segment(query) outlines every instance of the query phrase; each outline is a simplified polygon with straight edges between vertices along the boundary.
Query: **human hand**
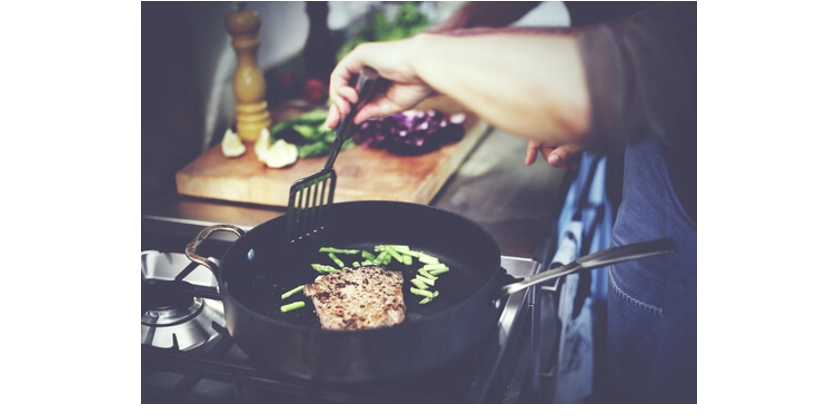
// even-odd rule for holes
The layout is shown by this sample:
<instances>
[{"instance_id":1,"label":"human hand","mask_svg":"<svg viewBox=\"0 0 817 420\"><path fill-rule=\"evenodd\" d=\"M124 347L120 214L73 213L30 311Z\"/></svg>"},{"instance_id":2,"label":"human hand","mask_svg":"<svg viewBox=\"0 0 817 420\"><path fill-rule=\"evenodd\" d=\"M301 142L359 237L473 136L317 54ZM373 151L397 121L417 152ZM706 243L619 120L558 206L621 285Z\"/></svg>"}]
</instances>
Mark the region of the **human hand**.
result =
<instances>
[{"instance_id":1,"label":"human hand","mask_svg":"<svg viewBox=\"0 0 817 420\"><path fill-rule=\"evenodd\" d=\"M329 92L331 103L326 124L331 129L336 128L342 116L351 112L351 104L359 102L358 93L352 84L352 80L366 65L377 71L381 79L385 79L388 83L384 90L376 88L368 102L359 106L353 121L357 125L368 119L382 117L411 109L434 92L416 73L412 61L417 53L413 37L405 40L361 44L344 57L337 65L330 77Z\"/></svg>"},{"instance_id":2,"label":"human hand","mask_svg":"<svg viewBox=\"0 0 817 420\"><path fill-rule=\"evenodd\" d=\"M579 155L586 149L583 145L574 143L555 147L549 147L540 142L533 140L529 140L526 152L525 164L529 166L535 162L538 153L540 152L547 162L552 166L567 170L575 170L579 167L577 162Z\"/></svg>"}]
</instances>

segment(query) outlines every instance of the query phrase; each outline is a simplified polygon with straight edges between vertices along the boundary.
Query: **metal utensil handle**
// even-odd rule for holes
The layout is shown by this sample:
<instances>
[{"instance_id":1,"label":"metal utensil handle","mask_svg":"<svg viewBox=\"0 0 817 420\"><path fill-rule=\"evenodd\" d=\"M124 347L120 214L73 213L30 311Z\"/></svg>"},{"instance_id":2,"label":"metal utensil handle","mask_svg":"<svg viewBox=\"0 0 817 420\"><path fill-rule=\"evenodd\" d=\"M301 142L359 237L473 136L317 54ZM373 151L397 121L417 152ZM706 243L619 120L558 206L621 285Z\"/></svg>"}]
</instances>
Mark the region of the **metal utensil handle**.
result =
<instances>
[{"instance_id":1,"label":"metal utensil handle","mask_svg":"<svg viewBox=\"0 0 817 420\"><path fill-rule=\"evenodd\" d=\"M584 256L566 265L545 271L520 280L521 281L507 285L501 288L501 295L505 295L515 293L526 288L552 279L582 271L605 266L625 261L652 256L667 254L675 250L676 246L675 242L671 237L657 240L627 245L611 248Z\"/></svg>"},{"instance_id":2,"label":"metal utensil handle","mask_svg":"<svg viewBox=\"0 0 817 420\"><path fill-rule=\"evenodd\" d=\"M347 138L352 125L353 125L353 119L357 111L358 107L367 101L379 76L376 70L369 67L365 67L360 73L357 82L358 102L351 104L350 112L342 117L340 122L335 131L336 137L334 142L331 147L328 159L323 170L331 168L343 144Z\"/></svg>"},{"instance_id":3,"label":"metal utensil handle","mask_svg":"<svg viewBox=\"0 0 817 420\"><path fill-rule=\"evenodd\" d=\"M196 253L198 246L212 234L218 231L227 231L233 233L237 236L240 237L244 235L244 231L236 226L228 225L214 225L204 229L192 240L188 244L185 249L185 253L190 260L206 267L211 271L219 282L218 266L212 261Z\"/></svg>"}]
</instances>

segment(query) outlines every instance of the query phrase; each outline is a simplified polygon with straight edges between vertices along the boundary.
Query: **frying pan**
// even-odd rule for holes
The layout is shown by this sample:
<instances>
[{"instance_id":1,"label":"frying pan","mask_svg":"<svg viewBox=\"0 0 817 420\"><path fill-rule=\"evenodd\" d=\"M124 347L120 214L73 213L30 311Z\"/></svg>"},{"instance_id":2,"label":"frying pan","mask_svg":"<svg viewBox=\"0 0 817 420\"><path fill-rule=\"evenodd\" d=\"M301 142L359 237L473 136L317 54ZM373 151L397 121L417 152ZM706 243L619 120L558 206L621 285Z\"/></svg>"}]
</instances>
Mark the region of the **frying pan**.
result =
<instances>
[{"instance_id":1,"label":"frying pan","mask_svg":"<svg viewBox=\"0 0 817 420\"><path fill-rule=\"evenodd\" d=\"M504 296L548 279L625 260L670 252L675 246L671 239L608 250L599 258L590 255L565 266L523 279L514 279L501 268L499 247L491 235L475 222L451 212L418 204L384 201L358 201L333 204L326 228L310 238L291 244L286 241L286 216L267 221L247 232L231 225L216 225L204 229L187 245L186 254L190 259L209 268L216 276L225 310L226 328L236 343L258 366L305 379L326 382L355 382L384 380L422 372L452 360L478 342L496 327ZM307 307L281 314L281 294L297 286L313 281L318 274L311 267L311 263L332 264L327 255L317 252L321 246L371 250L379 244L401 244L438 258L451 268L435 283L440 295L428 304L419 305L420 297L410 293L411 282L405 281L406 321L393 327L351 331L322 330L310 298L298 295ZM196 249L208 236L217 231L228 231L240 236L226 251L219 265L197 254ZM394 260L388 268L402 270L406 280L413 278L414 272Z\"/></svg>"}]
</instances>

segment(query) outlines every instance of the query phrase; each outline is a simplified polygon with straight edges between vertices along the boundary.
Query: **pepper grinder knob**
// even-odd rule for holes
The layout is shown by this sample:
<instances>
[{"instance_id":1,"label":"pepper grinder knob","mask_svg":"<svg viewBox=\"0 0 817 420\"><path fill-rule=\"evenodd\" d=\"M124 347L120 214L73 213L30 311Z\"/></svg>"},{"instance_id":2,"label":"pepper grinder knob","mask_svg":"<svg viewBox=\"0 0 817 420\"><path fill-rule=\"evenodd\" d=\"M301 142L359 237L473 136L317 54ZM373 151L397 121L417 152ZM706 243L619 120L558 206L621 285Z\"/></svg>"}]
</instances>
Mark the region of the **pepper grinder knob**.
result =
<instances>
[{"instance_id":1,"label":"pepper grinder knob","mask_svg":"<svg viewBox=\"0 0 817 420\"><path fill-rule=\"evenodd\" d=\"M255 142L260 136L261 129L270 127L271 121L268 105L265 100L266 86L263 73L258 65L257 54L260 43L258 36L261 26L261 19L258 12L244 7L238 9L228 14L225 19L225 28L232 38L232 46L236 53L237 59L237 66L233 82L233 91L236 102L236 124L238 136L244 141Z\"/></svg>"}]
</instances>

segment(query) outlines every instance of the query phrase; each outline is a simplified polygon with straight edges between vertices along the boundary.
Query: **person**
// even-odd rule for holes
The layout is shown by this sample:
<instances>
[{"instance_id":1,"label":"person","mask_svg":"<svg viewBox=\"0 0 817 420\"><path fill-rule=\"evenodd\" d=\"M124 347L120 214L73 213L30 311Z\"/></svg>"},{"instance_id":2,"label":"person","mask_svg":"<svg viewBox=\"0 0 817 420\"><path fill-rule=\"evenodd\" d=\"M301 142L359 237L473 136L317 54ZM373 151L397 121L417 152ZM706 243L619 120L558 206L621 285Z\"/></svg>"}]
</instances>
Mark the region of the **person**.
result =
<instances>
[{"instance_id":1,"label":"person","mask_svg":"<svg viewBox=\"0 0 817 420\"><path fill-rule=\"evenodd\" d=\"M490 27L512 21L511 1L481 6L495 11L471 19L477 6L468 3L444 25L403 40L360 45L338 62L330 77L329 93L331 102L327 125L333 129L359 99L352 82L364 66L374 68L387 83L359 107L353 119L355 124L411 109L432 95L444 95L464 105L492 125L529 141L525 162L530 165L540 153L552 165L569 169L576 156L586 150L620 157L621 164L611 180L617 208L612 232L611 247L672 236L678 246L672 254L611 265L608 271L608 402L693 403L697 401L697 250L696 221L696 6L694 2L645 4L609 20L588 20L564 29ZM531 4L516 4L518 10L530 10ZM593 2L586 9L603 7Z\"/></svg>"}]
</instances>

